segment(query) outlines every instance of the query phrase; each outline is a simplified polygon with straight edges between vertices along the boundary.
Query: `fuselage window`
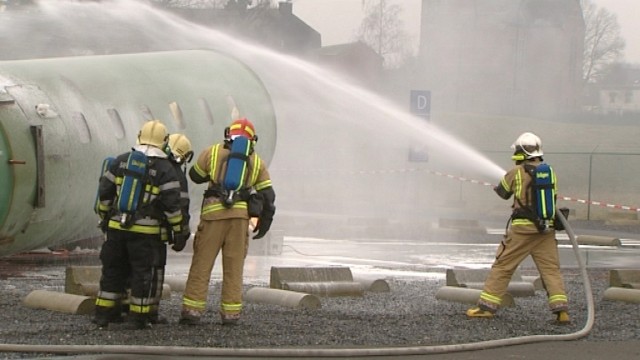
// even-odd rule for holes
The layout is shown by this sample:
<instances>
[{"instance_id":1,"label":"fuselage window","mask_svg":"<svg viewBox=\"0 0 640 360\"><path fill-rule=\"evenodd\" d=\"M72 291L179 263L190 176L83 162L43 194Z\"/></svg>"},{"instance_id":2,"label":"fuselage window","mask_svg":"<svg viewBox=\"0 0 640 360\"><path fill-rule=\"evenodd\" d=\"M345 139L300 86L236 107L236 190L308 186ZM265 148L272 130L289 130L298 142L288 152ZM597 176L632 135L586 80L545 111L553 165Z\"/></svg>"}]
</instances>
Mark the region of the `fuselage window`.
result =
<instances>
[{"instance_id":1,"label":"fuselage window","mask_svg":"<svg viewBox=\"0 0 640 360\"><path fill-rule=\"evenodd\" d=\"M141 108L142 113L146 121L153 120L155 119L150 109L147 105L142 105Z\"/></svg>"},{"instance_id":2,"label":"fuselage window","mask_svg":"<svg viewBox=\"0 0 640 360\"><path fill-rule=\"evenodd\" d=\"M111 121L113 128L114 129L116 138L120 140L124 138L125 134L124 126L121 118L117 110L112 108L108 109L107 108L107 112Z\"/></svg>"},{"instance_id":3,"label":"fuselage window","mask_svg":"<svg viewBox=\"0 0 640 360\"><path fill-rule=\"evenodd\" d=\"M207 101L203 98L199 98L199 102L201 107L208 122L212 125L214 125L214 117L210 107Z\"/></svg>"},{"instance_id":4,"label":"fuselage window","mask_svg":"<svg viewBox=\"0 0 640 360\"><path fill-rule=\"evenodd\" d=\"M186 128L186 125L183 118L183 114L181 109L177 102L173 102L169 104L170 113L171 112L174 123L177 125L178 129L183 130Z\"/></svg>"},{"instance_id":5,"label":"fuselage window","mask_svg":"<svg viewBox=\"0 0 640 360\"><path fill-rule=\"evenodd\" d=\"M85 144L91 142L91 134L85 117L83 113L77 112L73 112L72 117L74 126L78 134L80 142Z\"/></svg>"},{"instance_id":6,"label":"fuselage window","mask_svg":"<svg viewBox=\"0 0 640 360\"><path fill-rule=\"evenodd\" d=\"M230 95L227 95L226 100L227 98L227 103L230 111L231 119L238 119L240 116L240 112L238 108L234 98Z\"/></svg>"}]
</instances>

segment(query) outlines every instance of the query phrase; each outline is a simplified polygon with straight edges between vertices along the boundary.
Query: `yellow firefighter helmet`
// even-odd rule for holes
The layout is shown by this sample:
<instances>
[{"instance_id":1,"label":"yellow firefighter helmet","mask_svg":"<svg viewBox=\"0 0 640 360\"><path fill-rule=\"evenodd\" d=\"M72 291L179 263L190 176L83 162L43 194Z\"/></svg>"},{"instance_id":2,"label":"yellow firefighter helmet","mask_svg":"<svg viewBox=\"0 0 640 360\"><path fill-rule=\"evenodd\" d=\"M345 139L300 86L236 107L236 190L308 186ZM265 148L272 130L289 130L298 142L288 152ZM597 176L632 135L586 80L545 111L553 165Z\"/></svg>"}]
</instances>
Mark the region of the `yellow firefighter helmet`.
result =
<instances>
[{"instance_id":1,"label":"yellow firefighter helmet","mask_svg":"<svg viewBox=\"0 0 640 360\"><path fill-rule=\"evenodd\" d=\"M192 159L193 155L192 146L190 140L183 134L169 134L168 144L171 151L174 157L178 163L187 163Z\"/></svg>"},{"instance_id":2,"label":"yellow firefighter helmet","mask_svg":"<svg viewBox=\"0 0 640 360\"><path fill-rule=\"evenodd\" d=\"M138 135L138 143L141 145L149 145L157 147L163 149L168 139L168 134L166 126L158 120L152 120L145 123L141 129Z\"/></svg>"}]
</instances>

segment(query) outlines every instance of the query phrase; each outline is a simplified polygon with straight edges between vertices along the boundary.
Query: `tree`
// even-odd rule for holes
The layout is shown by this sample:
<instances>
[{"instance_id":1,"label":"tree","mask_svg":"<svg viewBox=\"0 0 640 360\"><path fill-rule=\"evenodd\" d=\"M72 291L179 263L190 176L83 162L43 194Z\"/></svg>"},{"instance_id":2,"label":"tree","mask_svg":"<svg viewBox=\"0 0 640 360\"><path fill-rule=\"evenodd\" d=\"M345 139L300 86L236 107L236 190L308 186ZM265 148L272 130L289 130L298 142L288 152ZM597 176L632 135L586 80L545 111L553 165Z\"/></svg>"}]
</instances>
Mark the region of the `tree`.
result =
<instances>
[{"instance_id":1,"label":"tree","mask_svg":"<svg viewBox=\"0 0 640 360\"><path fill-rule=\"evenodd\" d=\"M584 83L594 83L601 79L608 71L611 65L623 57L623 53L625 46L625 42L620 33L620 28L616 16L603 8L599 8L589 0L581 0L581 4L585 26L583 69L583 79Z\"/></svg>"},{"instance_id":2,"label":"tree","mask_svg":"<svg viewBox=\"0 0 640 360\"><path fill-rule=\"evenodd\" d=\"M387 0L363 0L363 4L365 16L360 26L356 36L358 40L362 41L384 58L385 67L390 68L396 68L402 65L407 58L411 55L411 50L410 39L404 29L404 24L400 17L402 10L401 6L396 4L392 4Z\"/></svg>"}]
</instances>

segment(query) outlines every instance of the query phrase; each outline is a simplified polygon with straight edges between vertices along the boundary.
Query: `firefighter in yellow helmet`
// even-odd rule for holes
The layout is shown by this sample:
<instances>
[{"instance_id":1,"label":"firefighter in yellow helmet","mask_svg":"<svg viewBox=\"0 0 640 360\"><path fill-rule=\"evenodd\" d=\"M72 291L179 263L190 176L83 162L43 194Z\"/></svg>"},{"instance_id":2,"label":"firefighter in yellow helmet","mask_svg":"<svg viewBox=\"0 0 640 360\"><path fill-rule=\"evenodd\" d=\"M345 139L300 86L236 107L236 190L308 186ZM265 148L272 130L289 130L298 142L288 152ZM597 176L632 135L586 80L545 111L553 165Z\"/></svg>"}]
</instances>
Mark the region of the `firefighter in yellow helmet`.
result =
<instances>
[{"instance_id":1,"label":"firefighter in yellow helmet","mask_svg":"<svg viewBox=\"0 0 640 360\"><path fill-rule=\"evenodd\" d=\"M252 123L246 119L237 119L225 131L225 141L211 146L202 151L188 173L194 183L208 183L208 188L205 192L201 210L200 221L194 240L194 252L183 298L180 324L193 325L198 324L205 311L211 273L217 254L222 253L223 275L219 313L223 324L234 324L239 320L242 309L243 269L248 247L250 217L258 217L254 240L263 237L269 229L275 212L275 195L268 170L264 162L254 150L254 145L257 140L255 129ZM237 184L236 189L232 188L231 183Z\"/></svg>"},{"instance_id":2,"label":"firefighter in yellow helmet","mask_svg":"<svg viewBox=\"0 0 640 360\"><path fill-rule=\"evenodd\" d=\"M467 310L466 315L471 318L492 318L499 308L512 276L516 269L527 256L531 256L541 276L543 284L548 296L548 306L555 315L557 324L566 324L570 322L568 311L568 301L560 268L559 257L555 235L557 224L552 222L549 227L540 225L539 217L532 208L534 195L532 191L532 169L543 163L542 143L538 136L530 132L525 132L518 137L511 147L514 151L512 158L516 165L506 173L494 190L504 200L514 197L512 206L513 212L504 239L499 246L496 257L486 280L477 305ZM552 189L554 199L557 186L554 173L551 169Z\"/></svg>"},{"instance_id":3,"label":"firefighter in yellow helmet","mask_svg":"<svg viewBox=\"0 0 640 360\"><path fill-rule=\"evenodd\" d=\"M193 156L192 146L190 141L185 134L170 134L168 140L169 159L172 161L180 179L181 195L181 205L183 221L182 229L183 234L169 241L173 244L172 249L179 252L184 249L191 233L189 224L190 220L190 202L188 186L188 182L186 176L186 170L188 163L192 160Z\"/></svg>"},{"instance_id":4,"label":"firefighter in yellow helmet","mask_svg":"<svg viewBox=\"0 0 640 360\"><path fill-rule=\"evenodd\" d=\"M157 320L166 263L166 239L161 236L164 221L169 224L175 237L182 234L182 221L179 178L175 169L164 150L168 139L167 129L160 121L154 120L145 123L138 134L137 145L129 152L121 154L113 160L99 182L99 214L104 223L107 237L101 248L102 273L93 322L100 327L106 327L109 323L122 321L122 302L128 300L128 313L129 327L136 329L149 328ZM131 294L125 299L129 285Z\"/></svg>"}]
</instances>

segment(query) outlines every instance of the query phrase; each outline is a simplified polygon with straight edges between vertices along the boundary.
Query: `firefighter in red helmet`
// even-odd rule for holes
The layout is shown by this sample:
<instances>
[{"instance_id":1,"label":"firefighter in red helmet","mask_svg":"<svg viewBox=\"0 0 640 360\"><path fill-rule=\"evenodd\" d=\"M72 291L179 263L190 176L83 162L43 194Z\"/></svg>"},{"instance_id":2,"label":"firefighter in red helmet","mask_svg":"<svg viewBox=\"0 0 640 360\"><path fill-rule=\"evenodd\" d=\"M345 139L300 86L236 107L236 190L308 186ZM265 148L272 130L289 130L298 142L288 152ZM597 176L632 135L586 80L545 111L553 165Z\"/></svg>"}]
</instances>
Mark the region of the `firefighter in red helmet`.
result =
<instances>
[{"instance_id":1,"label":"firefighter in red helmet","mask_svg":"<svg viewBox=\"0 0 640 360\"><path fill-rule=\"evenodd\" d=\"M253 124L245 118L234 120L226 130L224 142L210 146L200 153L195 164L189 169L189 177L196 183L208 183L208 188L204 193L199 224L194 239L192 261L184 293L180 324L197 325L205 311L210 278L214 263L218 253L222 254L223 275L219 313L223 324L234 324L239 320L242 311L243 273L244 262L248 251L249 225L250 217L258 217L258 223L254 230L254 240L262 237L269 231L275 211L275 194L266 165L253 148L258 138ZM229 188L228 183L238 183L237 188Z\"/></svg>"}]
</instances>

